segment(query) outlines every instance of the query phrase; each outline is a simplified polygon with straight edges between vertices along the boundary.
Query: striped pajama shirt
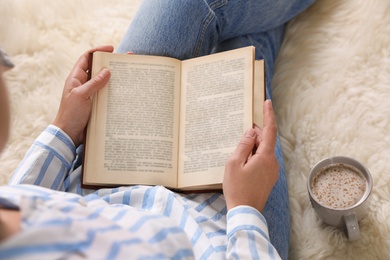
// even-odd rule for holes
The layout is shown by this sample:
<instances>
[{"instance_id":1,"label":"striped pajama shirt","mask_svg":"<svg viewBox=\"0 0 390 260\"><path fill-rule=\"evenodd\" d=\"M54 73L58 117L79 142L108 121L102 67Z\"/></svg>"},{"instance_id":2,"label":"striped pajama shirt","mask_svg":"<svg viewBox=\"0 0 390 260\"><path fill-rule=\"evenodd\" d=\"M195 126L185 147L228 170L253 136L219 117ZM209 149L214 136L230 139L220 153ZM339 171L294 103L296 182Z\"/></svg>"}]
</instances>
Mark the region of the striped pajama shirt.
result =
<instances>
[{"instance_id":1,"label":"striped pajama shirt","mask_svg":"<svg viewBox=\"0 0 390 260\"><path fill-rule=\"evenodd\" d=\"M181 194L176 193L161 186L133 186L94 190L83 189L80 185L82 147L76 149L70 138L60 128L50 125L35 141L11 179L8 186L0 187L0 197L18 206L22 215L21 232L0 244L0 259L279 259L279 255L270 242L266 220L257 210L248 206L236 207L227 212L225 199L221 193Z\"/></svg>"}]
</instances>

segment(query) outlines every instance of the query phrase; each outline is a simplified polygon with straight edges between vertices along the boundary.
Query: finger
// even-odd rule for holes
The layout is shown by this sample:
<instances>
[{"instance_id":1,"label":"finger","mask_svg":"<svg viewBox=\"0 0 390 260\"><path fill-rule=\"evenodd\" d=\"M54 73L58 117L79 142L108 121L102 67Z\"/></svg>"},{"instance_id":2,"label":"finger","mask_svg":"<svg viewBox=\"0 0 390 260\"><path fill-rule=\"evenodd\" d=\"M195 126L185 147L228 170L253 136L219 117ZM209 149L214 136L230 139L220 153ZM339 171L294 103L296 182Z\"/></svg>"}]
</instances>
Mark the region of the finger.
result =
<instances>
[{"instance_id":1,"label":"finger","mask_svg":"<svg viewBox=\"0 0 390 260\"><path fill-rule=\"evenodd\" d=\"M255 145L256 133L254 129L248 129L245 133L243 137L241 139L238 145L234 151L232 155L232 158L236 159L239 163L244 164L247 160L251 153Z\"/></svg>"},{"instance_id":2,"label":"finger","mask_svg":"<svg viewBox=\"0 0 390 260\"><path fill-rule=\"evenodd\" d=\"M98 90L102 88L107 84L111 74L109 70L105 68L90 80L84 84L74 90L78 91L82 97L85 97L85 99L90 99Z\"/></svg>"},{"instance_id":3,"label":"finger","mask_svg":"<svg viewBox=\"0 0 390 260\"><path fill-rule=\"evenodd\" d=\"M277 128L274 114L271 101L267 99L264 103L263 109L264 117L264 124L263 128L261 132L261 142L256 152L257 153L263 153L261 152L267 153L274 152L275 147L276 143L277 132Z\"/></svg>"}]
</instances>

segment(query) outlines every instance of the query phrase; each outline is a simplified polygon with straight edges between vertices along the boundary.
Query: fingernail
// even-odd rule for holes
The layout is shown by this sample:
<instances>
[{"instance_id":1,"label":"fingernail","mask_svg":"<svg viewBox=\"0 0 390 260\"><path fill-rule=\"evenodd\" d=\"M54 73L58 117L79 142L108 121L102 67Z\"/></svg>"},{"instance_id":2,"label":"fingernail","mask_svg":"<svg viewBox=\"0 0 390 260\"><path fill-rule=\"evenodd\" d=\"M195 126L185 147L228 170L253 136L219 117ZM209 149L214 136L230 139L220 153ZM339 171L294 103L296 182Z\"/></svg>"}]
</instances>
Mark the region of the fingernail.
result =
<instances>
[{"instance_id":1,"label":"fingernail","mask_svg":"<svg viewBox=\"0 0 390 260\"><path fill-rule=\"evenodd\" d=\"M267 105L268 106L271 108L272 108L272 103L271 99L268 99L265 101Z\"/></svg>"},{"instance_id":2,"label":"fingernail","mask_svg":"<svg viewBox=\"0 0 390 260\"><path fill-rule=\"evenodd\" d=\"M101 77L105 77L109 75L110 71L109 73L109 69L105 68L103 69L99 72L99 74Z\"/></svg>"},{"instance_id":3,"label":"fingernail","mask_svg":"<svg viewBox=\"0 0 390 260\"><path fill-rule=\"evenodd\" d=\"M256 136L256 133L254 129L250 128L245 132L245 136L253 138Z\"/></svg>"}]
</instances>

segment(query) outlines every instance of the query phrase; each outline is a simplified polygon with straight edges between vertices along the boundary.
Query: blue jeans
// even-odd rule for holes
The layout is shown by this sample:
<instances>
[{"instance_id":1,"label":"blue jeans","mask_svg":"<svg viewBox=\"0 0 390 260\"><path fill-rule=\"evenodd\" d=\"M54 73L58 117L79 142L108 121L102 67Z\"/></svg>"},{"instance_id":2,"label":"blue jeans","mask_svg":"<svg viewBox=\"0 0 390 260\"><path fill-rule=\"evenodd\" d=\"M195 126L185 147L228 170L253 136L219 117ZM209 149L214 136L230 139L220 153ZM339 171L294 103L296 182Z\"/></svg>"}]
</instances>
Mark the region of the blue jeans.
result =
<instances>
[{"instance_id":1,"label":"blue jeans","mask_svg":"<svg viewBox=\"0 0 390 260\"><path fill-rule=\"evenodd\" d=\"M175 57L181 60L251 45L256 46L256 59L265 59L266 83L267 98L272 98L272 89L271 85L276 57L283 39L284 29L286 23L313 3L313 0L181 0L144 0L138 10L124 37L117 50L118 54L130 51L139 54L157 55ZM272 192L262 213L267 219L271 241L283 259L287 259L289 248L290 226L289 203L286 176L280 141L278 137L275 153L280 164L279 178Z\"/></svg>"}]
</instances>

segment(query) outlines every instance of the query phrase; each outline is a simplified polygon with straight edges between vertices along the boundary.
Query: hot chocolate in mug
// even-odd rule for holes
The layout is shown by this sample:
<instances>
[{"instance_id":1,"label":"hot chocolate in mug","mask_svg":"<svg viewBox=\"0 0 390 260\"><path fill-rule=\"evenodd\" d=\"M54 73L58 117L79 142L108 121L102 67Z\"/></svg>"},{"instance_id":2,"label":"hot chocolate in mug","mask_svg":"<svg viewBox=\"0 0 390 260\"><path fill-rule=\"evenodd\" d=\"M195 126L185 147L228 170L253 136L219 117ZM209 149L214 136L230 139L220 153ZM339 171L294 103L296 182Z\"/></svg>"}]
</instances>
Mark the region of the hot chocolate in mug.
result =
<instances>
[{"instance_id":1,"label":"hot chocolate in mug","mask_svg":"<svg viewBox=\"0 0 390 260\"><path fill-rule=\"evenodd\" d=\"M356 160L348 157L336 156L324 159L316 164L311 170L308 178L307 187L312 206L320 218L326 223L333 226L345 229L347 236L349 240L355 240L359 239L360 235L359 225L358 221L368 212L369 200L373 185L372 177L368 169L362 164Z\"/></svg>"}]
</instances>

